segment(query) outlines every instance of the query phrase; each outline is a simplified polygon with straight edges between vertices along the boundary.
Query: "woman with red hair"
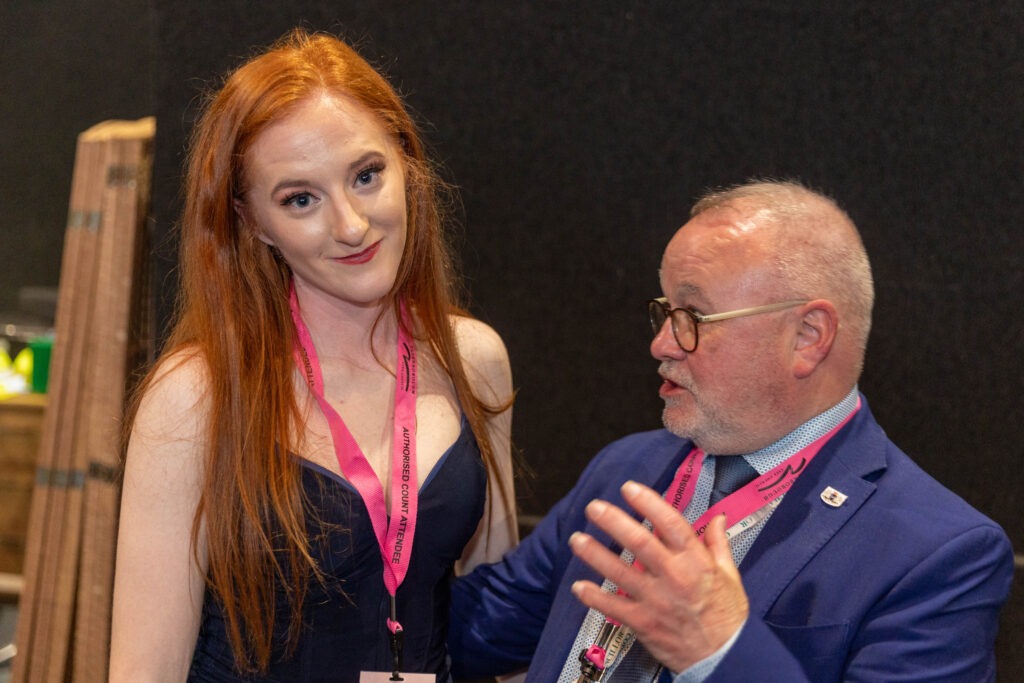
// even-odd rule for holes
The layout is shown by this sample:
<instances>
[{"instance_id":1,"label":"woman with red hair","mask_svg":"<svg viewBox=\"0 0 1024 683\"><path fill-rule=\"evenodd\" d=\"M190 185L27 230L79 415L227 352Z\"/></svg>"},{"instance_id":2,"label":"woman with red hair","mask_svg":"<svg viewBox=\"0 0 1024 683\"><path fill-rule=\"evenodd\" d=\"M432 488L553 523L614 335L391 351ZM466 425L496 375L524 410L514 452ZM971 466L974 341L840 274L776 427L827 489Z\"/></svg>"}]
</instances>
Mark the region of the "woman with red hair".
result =
<instances>
[{"instance_id":1,"label":"woman with red hair","mask_svg":"<svg viewBox=\"0 0 1024 683\"><path fill-rule=\"evenodd\" d=\"M160 360L142 383L130 415L114 591L111 670L112 681L191 680L369 680L367 672L402 672L405 680L450 680L445 642L450 578L456 570L499 557L516 538L510 450L512 383L507 353L498 335L457 306L455 277L443 235L442 184L433 172L409 114L388 82L343 42L326 35L295 31L233 72L208 102L191 140L181 234L181 294L172 332Z\"/></svg>"}]
</instances>

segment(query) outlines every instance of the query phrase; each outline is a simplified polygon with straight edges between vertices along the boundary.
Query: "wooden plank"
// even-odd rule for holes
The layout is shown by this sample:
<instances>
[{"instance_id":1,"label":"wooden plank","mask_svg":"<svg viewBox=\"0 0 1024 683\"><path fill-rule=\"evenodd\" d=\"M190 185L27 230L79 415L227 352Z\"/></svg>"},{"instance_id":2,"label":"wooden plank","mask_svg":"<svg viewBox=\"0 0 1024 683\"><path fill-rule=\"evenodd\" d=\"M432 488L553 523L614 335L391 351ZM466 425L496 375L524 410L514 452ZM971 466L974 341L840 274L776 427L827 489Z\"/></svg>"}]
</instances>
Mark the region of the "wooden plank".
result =
<instances>
[{"instance_id":1,"label":"wooden plank","mask_svg":"<svg viewBox=\"0 0 1024 683\"><path fill-rule=\"evenodd\" d=\"M116 475L120 457L120 422L124 406L126 382L143 350L153 346L138 339L142 311L152 310L139 298L144 288L141 273L143 237L148 204L154 119L134 121L105 121L79 135L61 277L47 411L44 418L26 552L25 580L16 639L19 654L14 661L13 680L61 683L67 680L106 680L114 554L119 497Z\"/></svg>"},{"instance_id":2,"label":"wooden plank","mask_svg":"<svg viewBox=\"0 0 1024 683\"><path fill-rule=\"evenodd\" d=\"M72 681L106 681L107 673L116 532L120 493L117 474L120 464L120 432L128 377L135 368L131 353L140 343L131 336L141 331L131 323L142 281L142 246L148 206L152 143L156 122L151 118L124 123L111 133L122 152L116 155L123 163L112 167L107 179L108 201L104 210L105 221L101 236L96 305L92 322L92 338L101 341L91 351L86 406L89 414L84 441L87 454L81 560L77 602Z\"/></svg>"},{"instance_id":3,"label":"wooden plank","mask_svg":"<svg viewBox=\"0 0 1024 683\"><path fill-rule=\"evenodd\" d=\"M115 151L102 131L109 125L105 123L89 130L99 151L97 163L94 167L95 177L91 179L98 221L87 226L88 234L77 279L76 306L81 310L71 341L71 355L66 375L73 378L66 389L55 440L57 477L50 483L53 488L50 525L53 541L43 568L44 581L48 589L40 626L32 652L32 657L46 653L38 681L63 683L68 663L78 574L81 510L84 480L83 438L87 417L82 409L86 398L91 349L95 342L92 327L92 305L96 298L96 281L100 243L107 208L105 198L104 179L109 165L117 162L110 157Z\"/></svg>"},{"instance_id":4,"label":"wooden plank","mask_svg":"<svg viewBox=\"0 0 1024 683\"><path fill-rule=\"evenodd\" d=\"M20 575L24 568L25 544L38 455L43 416L46 403L46 394L29 393L11 396L0 400L0 500L3 504L0 508L0 573L16 574Z\"/></svg>"},{"instance_id":5,"label":"wooden plank","mask_svg":"<svg viewBox=\"0 0 1024 683\"><path fill-rule=\"evenodd\" d=\"M84 303L89 314L82 333L82 347L77 374L80 379L76 401L69 409L63 432L72 436L67 443L70 471L75 472L76 484L65 488L64 523L58 552L51 564L55 569L55 583L52 593L54 601L53 617L48 634L50 654L45 681L61 683L69 678L71 663L73 628L77 603L78 583L81 566L82 510L84 503L85 470L88 459L87 440L94 414L90 403L95 397L92 369L95 363L99 345L109 341L100 337L96 317L96 305L106 295L98 289L99 273L110 264L103 263L103 243L109 241L116 208L111 199L107 180L123 162L121 158L122 148L104 133L105 166L102 176L101 220L96 241L92 277L85 287L92 293Z\"/></svg>"},{"instance_id":6,"label":"wooden plank","mask_svg":"<svg viewBox=\"0 0 1024 683\"><path fill-rule=\"evenodd\" d=\"M66 504L66 486L75 479L70 471L69 430L64 429L69 411L76 404L82 346L81 330L84 325L85 302L92 296L88 288L92 278L93 256L99 220L99 171L104 165L104 146L94 139L91 129L79 134L60 280L49 385L49 399L44 418L37 472L29 523L24 574L26 580L20 605L16 641L20 655L14 659L12 674L14 682L44 680L51 657L49 631L55 606L52 597L56 568L50 557L53 552L59 552Z\"/></svg>"},{"instance_id":7,"label":"wooden plank","mask_svg":"<svg viewBox=\"0 0 1024 683\"><path fill-rule=\"evenodd\" d=\"M0 573L0 600L9 596L20 596L24 589L24 577L20 574Z\"/></svg>"}]
</instances>

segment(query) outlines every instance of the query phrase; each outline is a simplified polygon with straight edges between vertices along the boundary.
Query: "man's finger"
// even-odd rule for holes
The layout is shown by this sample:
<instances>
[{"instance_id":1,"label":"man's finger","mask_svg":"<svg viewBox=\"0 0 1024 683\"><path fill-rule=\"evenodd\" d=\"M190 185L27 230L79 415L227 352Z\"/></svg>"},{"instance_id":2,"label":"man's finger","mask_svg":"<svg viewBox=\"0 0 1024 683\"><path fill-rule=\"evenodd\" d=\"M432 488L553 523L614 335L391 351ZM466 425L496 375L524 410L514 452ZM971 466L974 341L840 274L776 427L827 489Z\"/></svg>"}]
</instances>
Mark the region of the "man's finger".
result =
<instances>
[{"instance_id":1,"label":"man's finger","mask_svg":"<svg viewBox=\"0 0 1024 683\"><path fill-rule=\"evenodd\" d=\"M625 500L637 512L651 522L664 547L673 552L685 551L702 545L686 518L660 495L651 488L632 481L628 481L620 488ZM641 558L646 566L649 559Z\"/></svg>"},{"instance_id":2,"label":"man's finger","mask_svg":"<svg viewBox=\"0 0 1024 683\"><path fill-rule=\"evenodd\" d=\"M667 548L660 538L630 515L618 507L603 501L596 500L587 505L586 512L588 519L608 535L622 547L632 552L643 567L656 575L660 575L662 565L669 560L673 551ZM654 493L654 501L646 500L645 503L657 504L660 498ZM683 519L684 531L691 528ZM682 519L681 515L673 511L674 516ZM673 530L672 534L679 534L679 530ZM694 546L699 547L700 543L695 541Z\"/></svg>"},{"instance_id":3,"label":"man's finger","mask_svg":"<svg viewBox=\"0 0 1024 683\"><path fill-rule=\"evenodd\" d=\"M618 554L614 553L587 534L582 532L576 532L570 538L569 544L574 554L600 574L612 582L622 590L628 593L634 593L641 589L643 578L640 571L624 562ZM644 532L650 534L645 529L641 528Z\"/></svg>"},{"instance_id":4,"label":"man's finger","mask_svg":"<svg viewBox=\"0 0 1024 683\"><path fill-rule=\"evenodd\" d=\"M602 590L599 586L592 582L584 580L580 580L572 583L571 590L574 596L586 607L596 609L609 618L623 624L631 624L636 623L635 610L639 607L637 603L627 595Z\"/></svg>"},{"instance_id":5,"label":"man's finger","mask_svg":"<svg viewBox=\"0 0 1024 683\"><path fill-rule=\"evenodd\" d=\"M738 570L736 569L728 539L726 535L726 518L724 514L715 517L709 523L704 535L706 545L717 565L733 574L737 574Z\"/></svg>"}]
</instances>

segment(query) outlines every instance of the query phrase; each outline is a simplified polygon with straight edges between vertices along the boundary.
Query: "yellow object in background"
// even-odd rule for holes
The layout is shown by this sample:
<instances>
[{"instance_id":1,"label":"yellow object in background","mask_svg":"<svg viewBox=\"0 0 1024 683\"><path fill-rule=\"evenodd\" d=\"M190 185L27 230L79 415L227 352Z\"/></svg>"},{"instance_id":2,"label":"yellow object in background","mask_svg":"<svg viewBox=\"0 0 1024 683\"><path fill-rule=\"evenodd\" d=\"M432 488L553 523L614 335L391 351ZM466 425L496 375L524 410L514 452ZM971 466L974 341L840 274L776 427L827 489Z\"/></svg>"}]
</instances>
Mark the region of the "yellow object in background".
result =
<instances>
[{"instance_id":1,"label":"yellow object in background","mask_svg":"<svg viewBox=\"0 0 1024 683\"><path fill-rule=\"evenodd\" d=\"M5 398L21 393L28 393L30 389L30 382L32 378L32 351L28 348L24 348L15 355L12 363L9 356L5 350L2 354L7 357L7 367L0 370L0 399ZM23 371L28 367L29 375Z\"/></svg>"},{"instance_id":2,"label":"yellow object in background","mask_svg":"<svg viewBox=\"0 0 1024 683\"><path fill-rule=\"evenodd\" d=\"M0 350L0 389L0 399L30 392L33 366L33 354L30 348L26 347L17 354L12 362L6 350ZM6 359L6 367L3 366L5 357Z\"/></svg>"},{"instance_id":3,"label":"yellow object in background","mask_svg":"<svg viewBox=\"0 0 1024 683\"><path fill-rule=\"evenodd\" d=\"M34 355L31 347L25 347L15 355L12 367L13 371L27 380L25 381L30 381L32 376Z\"/></svg>"}]
</instances>

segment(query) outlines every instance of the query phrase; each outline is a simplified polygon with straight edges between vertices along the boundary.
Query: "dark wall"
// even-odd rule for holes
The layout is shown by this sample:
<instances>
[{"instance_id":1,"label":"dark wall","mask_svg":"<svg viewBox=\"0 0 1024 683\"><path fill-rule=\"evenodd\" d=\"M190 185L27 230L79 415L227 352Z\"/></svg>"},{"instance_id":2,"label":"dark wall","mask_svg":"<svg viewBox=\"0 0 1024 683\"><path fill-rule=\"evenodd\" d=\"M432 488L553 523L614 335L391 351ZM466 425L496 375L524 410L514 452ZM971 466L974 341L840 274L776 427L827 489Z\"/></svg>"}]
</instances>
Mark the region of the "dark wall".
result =
<instances>
[{"instance_id":1,"label":"dark wall","mask_svg":"<svg viewBox=\"0 0 1024 683\"><path fill-rule=\"evenodd\" d=\"M509 348L519 391L514 437L536 476L524 486L523 510L540 514L567 489L594 452L617 435L659 426L660 404L643 301L658 292L656 270L662 248L701 189L758 175L797 177L835 195L860 225L874 265L879 295L863 387L881 424L924 468L1002 524L1023 549L1024 423L1014 414L1024 386L1024 342L1021 232L1024 225L1024 13L1019 2L800 2L792 0L733 2L446 2L211 2L196 0L88 3L36 0L0 2L0 201L0 247L9 258L0 272L0 311L16 284L55 284L76 132L106 117L159 116L154 208L166 315L182 150L200 90L241 57L297 24L345 34L398 85L425 124L427 138L461 192L464 207L459 242L475 312L501 332ZM1000 666L1007 672L1024 663L1024 656L1009 645L1024 635L1019 588L1004 620Z\"/></svg>"},{"instance_id":2,"label":"dark wall","mask_svg":"<svg viewBox=\"0 0 1024 683\"><path fill-rule=\"evenodd\" d=\"M57 287L77 134L97 123L110 118L134 119L155 114L153 70L156 41L151 3L137 0L106 0L101 3L70 0L3 0L0 4L0 216L0 325L19 312L18 289L24 287Z\"/></svg>"},{"instance_id":3,"label":"dark wall","mask_svg":"<svg viewBox=\"0 0 1024 683\"><path fill-rule=\"evenodd\" d=\"M1023 389L1022 254L1024 143L1024 13L1017 2L809 2L766 0L733 3L621 1L592 3L496 2L405 3L279 2L208 3L200 0L159 1L158 225L166 227L178 209L176 191L184 132L192 121L197 90L250 51L296 25L341 32L391 77L426 124L427 137L461 191L465 214L459 243L475 312L504 335L519 391L513 437L536 476L521 486L523 510L540 515L570 487L583 465L604 443L631 431L659 427L660 406L643 301L659 293L656 272L661 250L701 189L757 176L794 176L837 196L861 228L873 262L879 294L863 387L881 424L925 469L1004 525L1018 548L1024 548L1023 486L1024 423L1013 415ZM998 656L1004 673L1023 666L1020 584L1004 617Z\"/></svg>"},{"instance_id":4,"label":"dark wall","mask_svg":"<svg viewBox=\"0 0 1024 683\"><path fill-rule=\"evenodd\" d=\"M305 2L283 10L278 3L209 3L197 1L159 2L159 225L166 226L177 211L176 191L183 137L194 116L196 94L242 56L296 24L339 32L360 44L363 54L389 74L427 125L427 137L461 190L465 216L460 245L475 311L499 330L510 349L519 393L514 437L536 473L524 509L540 513L562 494L595 451L615 436L658 425L660 409L643 301L658 292L656 270L661 250L700 189L757 175L798 177L837 196L862 228L879 283L876 322L863 384L873 409L894 438L929 471L1003 523L1022 546L1019 488L1024 478L1013 466L1024 450L1020 423L1008 414L1022 387L1022 257L1017 244L1024 211L1021 201L1024 16L1012 3L858 2L626 3L574 4L471 2L438 4Z\"/></svg>"}]
</instances>

